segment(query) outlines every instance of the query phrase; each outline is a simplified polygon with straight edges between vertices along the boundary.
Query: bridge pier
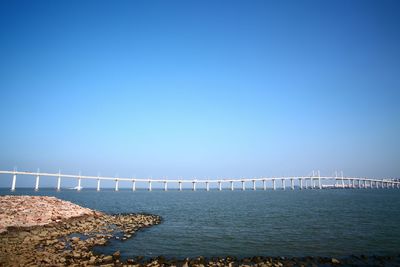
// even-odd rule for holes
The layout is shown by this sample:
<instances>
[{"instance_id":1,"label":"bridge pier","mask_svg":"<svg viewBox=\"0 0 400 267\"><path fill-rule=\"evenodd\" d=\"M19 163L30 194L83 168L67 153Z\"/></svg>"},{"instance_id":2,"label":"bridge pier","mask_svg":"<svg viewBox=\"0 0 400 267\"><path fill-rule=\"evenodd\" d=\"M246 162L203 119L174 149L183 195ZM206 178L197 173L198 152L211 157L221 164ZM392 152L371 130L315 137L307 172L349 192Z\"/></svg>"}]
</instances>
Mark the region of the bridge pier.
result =
<instances>
[{"instance_id":1,"label":"bridge pier","mask_svg":"<svg viewBox=\"0 0 400 267\"><path fill-rule=\"evenodd\" d=\"M266 180L262 180L263 184L263 189L265 192L266 188Z\"/></svg>"},{"instance_id":2,"label":"bridge pier","mask_svg":"<svg viewBox=\"0 0 400 267\"><path fill-rule=\"evenodd\" d=\"M193 183L193 189L192 187L193 191L196 191L196 182L195 181L191 182Z\"/></svg>"},{"instance_id":3,"label":"bridge pier","mask_svg":"<svg viewBox=\"0 0 400 267\"><path fill-rule=\"evenodd\" d=\"M218 181L218 190L221 191L222 191L222 185L221 181Z\"/></svg>"},{"instance_id":4,"label":"bridge pier","mask_svg":"<svg viewBox=\"0 0 400 267\"><path fill-rule=\"evenodd\" d=\"M134 180L132 180L132 191L136 191L136 181Z\"/></svg>"},{"instance_id":5,"label":"bridge pier","mask_svg":"<svg viewBox=\"0 0 400 267\"><path fill-rule=\"evenodd\" d=\"M80 191L81 189L81 177L79 177L78 180L78 184L77 191Z\"/></svg>"},{"instance_id":6,"label":"bridge pier","mask_svg":"<svg viewBox=\"0 0 400 267\"><path fill-rule=\"evenodd\" d=\"M301 177L299 180L300 186L300 190L304 189L303 188L303 180Z\"/></svg>"},{"instance_id":7,"label":"bridge pier","mask_svg":"<svg viewBox=\"0 0 400 267\"><path fill-rule=\"evenodd\" d=\"M241 181L242 185L242 191L245 191L245 181Z\"/></svg>"},{"instance_id":8,"label":"bridge pier","mask_svg":"<svg viewBox=\"0 0 400 267\"><path fill-rule=\"evenodd\" d=\"M115 191L119 191L119 179L115 179Z\"/></svg>"},{"instance_id":9,"label":"bridge pier","mask_svg":"<svg viewBox=\"0 0 400 267\"><path fill-rule=\"evenodd\" d=\"M294 190L294 182L293 178L289 179L291 180L291 189Z\"/></svg>"},{"instance_id":10,"label":"bridge pier","mask_svg":"<svg viewBox=\"0 0 400 267\"><path fill-rule=\"evenodd\" d=\"M255 180L252 180L253 187L253 191L257 190L256 189L256 185Z\"/></svg>"},{"instance_id":11,"label":"bridge pier","mask_svg":"<svg viewBox=\"0 0 400 267\"><path fill-rule=\"evenodd\" d=\"M207 191L211 190L209 188L209 182L207 180L206 185L206 191Z\"/></svg>"},{"instance_id":12,"label":"bridge pier","mask_svg":"<svg viewBox=\"0 0 400 267\"><path fill-rule=\"evenodd\" d=\"M234 190L234 185L232 180L230 183L231 192L232 191Z\"/></svg>"},{"instance_id":13,"label":"bridge pier","mask_svg":"<svg viewBox=\"0 0 400 267\"><path fill-rule=\"evenodd\" d=\"M57 181L57 191L60 191L61 185L61 178L62 177L58 176Z\"/></svg>"},{"instance_id":14,"label":"bridge pier","mask_svg":"<svg viewBox=\"0 0 400 267\"><path fill-rule=\"evenodd\" d=\"M367 185L366 180L363 180L364 188L365 190L367 187Z\"/></svg>"},{"instance_id":15,"label":"bridge pier","mask_svg":"<svg viewBox=\"0 0 400 267\"><path fill-rule=\"evenodd\" d=\"M98 177L97 182L97 191L100 191L100 183L101 181Z\"/></svg>"},{"instance_id":16,"label":"bridge pier","mask_svg":"<svg viewBox=\"0 0 400 267\"><path fill-rule=\"evenodd\" d=\"M12 180L11 191L15 191L16 187L16 175L14 172Z\"/></svg>"},{"instance_id":17,"label":"bridge pier","mask_svg":"<svg viewBox=\"0 0 400 267\"><path fill-rule=\"evenodd\" d=\"M285 179L281 179L282 185L282 189L285 190Z\"/></svg>"},{"instance_id":18,"label":"bridge pier","mask_svg":"<svg viewBox=\"0 0 400 267\"><path fill-rule=\"evenodd\" d=\"M151 181L147 182L149 183L148 186L148 191L152 191L152 182Z\"/></svg>"},{"instance_id":19,"label":"bridge pier","mask_svg":"<svg viewBox=\"0 0 400 267\"><path fill-rule=\"evenodd\" d=\"M169 190L167 188L167 181L164 181L164 191L165 191Z\"/></svg>"},{"instance_id":20,"label":"bridge pier","mask_svg":"<svg viewBox=\"0 0 400 267\"><path fill-rule=\"evenodd\" d=\"M39 189L39 185L40 177L38 174L36 177L35 187L35 191L38 191Z\"/></svg>"},{"instance_id":21,"label":"bridge pier","mask_svg":"<svg viewBox=\"0 0 400 267\"><path fill-rule=\"evenodd\" d=\"M352 188L355 188L355 180L353 178L352 183Z\"/></svg>"},{"instance_id":22,"label":"bridge pier","mask_svg":"<svg viewBox=\"0 0 400 267\"><path fill-rule=\"evenodd\" d=\"M310 188L313 189L315 188L314 181L312 177L310 179Z\"/></svg>"},{"instance_id":23,"label":"bridge pier","mask_svg":"<svg viewBox=\"0 0 400 267\"><path fill-rule=\"evenodd\" d=\"M276 186L275 179L272 179L273 186L273 190L276 190Z\"/></svg>"}]
</instances>

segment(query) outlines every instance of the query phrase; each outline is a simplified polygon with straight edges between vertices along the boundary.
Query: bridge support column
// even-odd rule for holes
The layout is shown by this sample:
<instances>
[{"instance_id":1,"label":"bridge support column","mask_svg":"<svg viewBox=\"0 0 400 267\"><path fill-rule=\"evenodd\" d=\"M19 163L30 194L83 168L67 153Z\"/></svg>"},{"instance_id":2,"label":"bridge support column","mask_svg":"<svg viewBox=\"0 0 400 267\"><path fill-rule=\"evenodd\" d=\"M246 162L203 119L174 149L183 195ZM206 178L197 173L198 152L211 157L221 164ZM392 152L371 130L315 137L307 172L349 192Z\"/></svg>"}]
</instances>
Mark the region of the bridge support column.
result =
<instances>
[{"instance_id":1,"label":"bridge support column","mask_svg":"<svg viewBox=\"0 0 400 267\"><path fill-rule=\"evenodd\" d=\"M294 181L292 177L291 180L291 189L294 190Z\"/></svg>"},{"instance_id":2,"label":"bridge support column","mask_svg":"<svg viewBox=\"0 0 400 267\"><path fill-rule=\"evenodd\" d=\"M318 177L318 185L319 189L322 189L321 179L322 178Z\"/></svg>"},{"instance_id":3,"label":"bridge support column","mask_svg":"<svg viewBox=\"0 0 400 267\"><path fill-rule=\"evenodd\" d=\"M345 186L343 177L341 180L342 188L346 187Z\"/></svg>"},{"instance_id":4,"label":"bridge support column","mask_svg":"<svg viewBox=\"0 0 400 267\"><path fill-rule=\"evenodd\" d=\"M275 179L272 179L273 186L273 190L276 190L276 186Z\"/></svg>"},{"instance_id":5,"label":"bridge support column","mask_svg":"<svg viewBox=\"0 0 400 267\"><path fill-rule=\"evenodd\" d=\"M300 186L300 190L304 189L303 188L303 180L301 177L299 180Z\"/></svg>"},{"instance_id":6,"label":"bridge support column","mask_svg":"<svg viewBox=\"0 0 400 267\"><path fill-rule=\"evenodd\" d=\"M167 181L164 181L164 191L165 191L169 190L167 188Z\"/></svg>"},{"instance_id":7,"label":"bridge support column","mask_svg":"<svg viewBox=\"0 0 400 267\"><path fill-rule=\"evenodd\" d=\"M115 191L119 191L119 180L117 179L115 179Z\"/></svg>"},{"instance_id":8,"label":"bridge support column","mask_svg":"<svg viewBox=\"0 0 400 267\"><path fill-rule=\"evenodd\" d=\"M98 177L97 182L97 191L100 191L100 183L101 181Z\"/></svg>"},{"instance_id":9,"label":"bridge support column","mask_svg":"<svg viewBox=\"0 0 400 267\"><path fill-rule=\"evenodd\" d=\"M222 185L221 181L218 181L218 188L220 192L222 189Z\"/></svg>"},{"instance_id":10,"label":"bridge support column","mask_svg":"<svg viewBox=\"0 0 400 267\"><path fill-rule=\"evenodd\" d=\"M313 189L314 189L314 181L312 177L310 179L310 188Z\"/></svg>"},{"instance_id":11,"label":"bridge support column","mask_svg":"<svg viewBox=\"0 0 400 267\"><path fill-rule=\"evenodd\" d=\"M355 180L353 178L352 183L352 188L356 187L355 186Z\"/></svg>"},{"instance_id":12,"label":"bridge support column","mask_svg":"<svg viewBox=\"0 0 400 267\"><path fill-rule=\"evenodd\" d=\"M367 184L365 179L363 182L364 188L365 190L367 188Z\"/></svg>"},{"instance_id":13,"label":"bridge support column","mask_svg":"<svg viewBox=\"0 0 400 267\"><path fill-rule=\"evenodd\" d=\"M136 191L136 181L134 180L132 180L132 191Z\"/></svg>"},{"instance_id":14,"label":"bridge support column","mask_svg":"<svg viewBox=\"0 0 400 267\"><path fill-rule=\"evenodd\" d=\"M209 188L209 182L207 180L206 185L206 191L207 191L211 190Z\"/></svg>"},{"instance_id":15,"label":"bridge support column","mask_svg":"<svg viewBox=\"0 0 400 267\"><path fill-rule=\"evenodd\" d=\"M266 188L266 180L262 180L263 184L263 189L265 192Z\"/></svg>"},{"instance_id":16,"label":"bridge support column","mask_svg":"<svg viewBox=\"0 0 400 267\"><path fill-rule=\"evenodd\" d=\"M11 191L15 191L16 185L16 175L14 172L12 180Z\"/></svg>"},{"instance_id":17,"label":"bridge support column","mask_svg":"<svg viewBox=\"0 0 400 267\"><path fill-rule=\"evenodd\" d=\"M36 176L35 191L38 191L39 190L39 186L40 176L38 175Z\"/></svg>"},{"instance_id":18,"label":"bridge support column","mask_svg":"<svg viewBox=\"0 0 400 267\"><path fill-rule=\"evenodd\" d=\"M233 181L230 182L231 191L235 190L234 189Z\"/></svg>"},{"instance_id":19,"label":"bridge support column","mask_svg":"<svg viewBox=\"0 0 400 267\"><path fill-rule=\"evenodd\" d=\"M61 178L62 177L58 176L57 181L57 191L60 191L61 187Z\"/></svg>"},{"instance_id":20,"label":"bridge support column","mask_svg":"<svg viewBox=\"0 0 400 267\"><path fill-rule=\"evenodd\" d=\"M245 181L241 181L242 185L242 191L245 191Z\"/></svg>"},{"instance_id":21,"label":"bridge support column","mask_svg":"<svg viewBox=\"0 0 400 267\"><path fill-rule=\"evenodd\" d=\"M192 182L193 184L193 191L196 191L196 182Z\"/></svg>"},{"instance_id":22,"label":"bridge support column","mask_svg":"<svg viewBox=\"0 0 400 267\"><path fill-rule=\"evenodd\" d=\"M252 180L253 187L253 191L257 190L256 189L256 185L255 180Z\"/></svg>"},{"instance_id":23,"label":"bridge support column","mask_svg":"<svg viewBox=\"0 0 400 267\"><path fill-rule=\"evenodd\" d=\"M151 181L147 182L149 183L148 187L148 191L152 191L152 182Z\"/></svg>"},{"instance_id":24,"label":"bridge support column","mask_svg":"<svg viewBox=\"0 0 400 267\"><path fill-rule=\"evenodd\" d=\"M78 180L78 184L77 191L80 191L81 189L81 177L79 177Z\"/></svg>"},{"instance_id":25,"label":"bridge support column","mask_svg":"<svg viewBox=\"0 0 400 267\"><path fill-rule=\"evenodd\" d=\"M285 190L285 179L281 179L282 185L282 189Z\"/></svg>"},{"instance_id":26,"label":"bridge support column","mask_svg":"<svg viewBox=\"0 0 400 267\"><path fill-rule=\"evenodd\" d=\"M182 191L182 182L180 181L178 182L179 186L179 191Z\"/></svg>"}]
</instances>

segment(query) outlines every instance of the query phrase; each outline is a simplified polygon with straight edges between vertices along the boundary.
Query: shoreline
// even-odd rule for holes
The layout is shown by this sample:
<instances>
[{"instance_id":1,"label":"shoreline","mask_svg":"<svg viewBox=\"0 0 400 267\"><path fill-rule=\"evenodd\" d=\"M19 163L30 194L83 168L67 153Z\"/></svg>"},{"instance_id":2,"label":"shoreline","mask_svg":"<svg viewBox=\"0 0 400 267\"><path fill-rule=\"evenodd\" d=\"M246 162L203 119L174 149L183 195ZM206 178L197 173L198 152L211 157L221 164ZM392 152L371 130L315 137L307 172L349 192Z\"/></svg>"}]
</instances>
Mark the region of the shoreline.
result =
<instances>
[{"instance_id":1,"label":"shoreline","mask_svg":"<svg viewBox=\"0 0 400 267\"><path fill-rule=\"evenodd\" d=\"M119 251L115 251L112 255L98 254L92 251L95 246L106 246L113 239L123 241L134 237L135 233L143 229L161 223L161 216L146 214L118 214L110 215L82 207L67 201L60 200L54 197L22 196L1 196L0 201L0 226L3 230L0 234L0 266L94 266L180 266L184 267L193 266L203 267L208 266L257 266L261 267L304 266L356 266L360 265L367 266L387 265L392 266L400 266L400 255L376 256L366 256L364 255L334 258L328 257L276 257L260 256L241 258L231 256L217 257L196 257L181 259L161 256L150 258L139 256L122 259Z\"/></svg>"}]
</instances>

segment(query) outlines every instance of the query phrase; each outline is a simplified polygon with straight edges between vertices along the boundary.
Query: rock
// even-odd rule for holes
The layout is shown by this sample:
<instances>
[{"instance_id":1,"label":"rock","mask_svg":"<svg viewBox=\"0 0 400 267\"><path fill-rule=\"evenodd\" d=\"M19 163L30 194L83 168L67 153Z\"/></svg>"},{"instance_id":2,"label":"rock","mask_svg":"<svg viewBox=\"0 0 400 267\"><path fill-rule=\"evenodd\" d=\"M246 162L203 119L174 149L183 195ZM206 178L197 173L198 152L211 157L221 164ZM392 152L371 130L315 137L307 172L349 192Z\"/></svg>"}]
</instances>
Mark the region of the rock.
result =
<instances>
[{"instance_id":1,"label":"rock","mask_svg":"<svg viewBox=\"0 0 400 267\"><path fill-rule=\"evenodd\" d=\"M109 263L113 262L113 257L111 256L105 256L102 260L103 263Z\"/></svg>"},{"instance_id":2,"label":"rock","mask_svg":"<svg viewBox=\"0 0 400 267\"><path fill-rule=\"evenodd\" d=\"M74 258L79 259L83 256L79 253L74 251L72 255L73 257Z\"/></svg>"},{"instance_id":3,"label":"rock","mask_svg":"<svg viewBox=\"0 0 400 267\"><path fill-rule=\"evenodd\" d=\"M331 261L332 264L340 264L340 261L338 259L334 258L332 258Z\"/></svg>"},{"instance_id":4,"label":"rock","mask_svg":"<svg viewBox=\"0 0 400 267\"><path fill-rule=\"evenodd\" d=\"M121 254L120 255L120 251L117 251L113 253L112 257L115 259L119 259Z\"/></svg>"},{"instance_id":5,"label":"rock","mask_svg":"<svg viewBox=\"0 0 400 267\"><path fill-rule=\"evenodd\" d=\"M101 238L101 239L98 240L98 239L94 241L94 245L104 245L108 242L107 241L105 238Z\"/></svg>"},{"instance_id":6,"label":"rock","mask_svg":"<svg viewBox=\"0 0 400 267\"><path fill-rule=\"evenodd\" d=\"M75 244L79 242L80 238L78 237L73 237L69 240L71 240L71 242Z\"/></svg>"},{"instance_id":7,"label":"rock","mask_svg":"<svg viewBox=\"0 0 400 267\"><path fill-rule=\"evenodd\" d=\"M133 259L127 259L127 263L130 264L134 264L137 262Z\"/></svg>"}]
</instances>

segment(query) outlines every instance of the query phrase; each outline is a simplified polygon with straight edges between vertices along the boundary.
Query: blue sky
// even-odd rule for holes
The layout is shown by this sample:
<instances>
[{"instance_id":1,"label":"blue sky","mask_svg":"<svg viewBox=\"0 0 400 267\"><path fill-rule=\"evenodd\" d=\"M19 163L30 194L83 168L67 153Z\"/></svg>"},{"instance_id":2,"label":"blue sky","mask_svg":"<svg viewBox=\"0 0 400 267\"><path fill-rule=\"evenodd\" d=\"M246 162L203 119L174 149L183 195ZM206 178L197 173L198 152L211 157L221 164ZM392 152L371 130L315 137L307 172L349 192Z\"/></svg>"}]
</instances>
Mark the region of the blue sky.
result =
<instances>
[{"instance_id":1,"label":"blue sky","mask_svg":"<svg viewBox=\"0 0 400 267\"><path fill-rule=\"evenodd\" d=\"M398 177L400 173L400 32L399 1L219 1L0 1L0 169L59 171L74 173L146 177L254 177L274 175L307 174L317 168L327 175L342 169L347 175L386 177ZM4 179L0 179L0 185L9 184Z\"/></svg>"}]
</instances>

